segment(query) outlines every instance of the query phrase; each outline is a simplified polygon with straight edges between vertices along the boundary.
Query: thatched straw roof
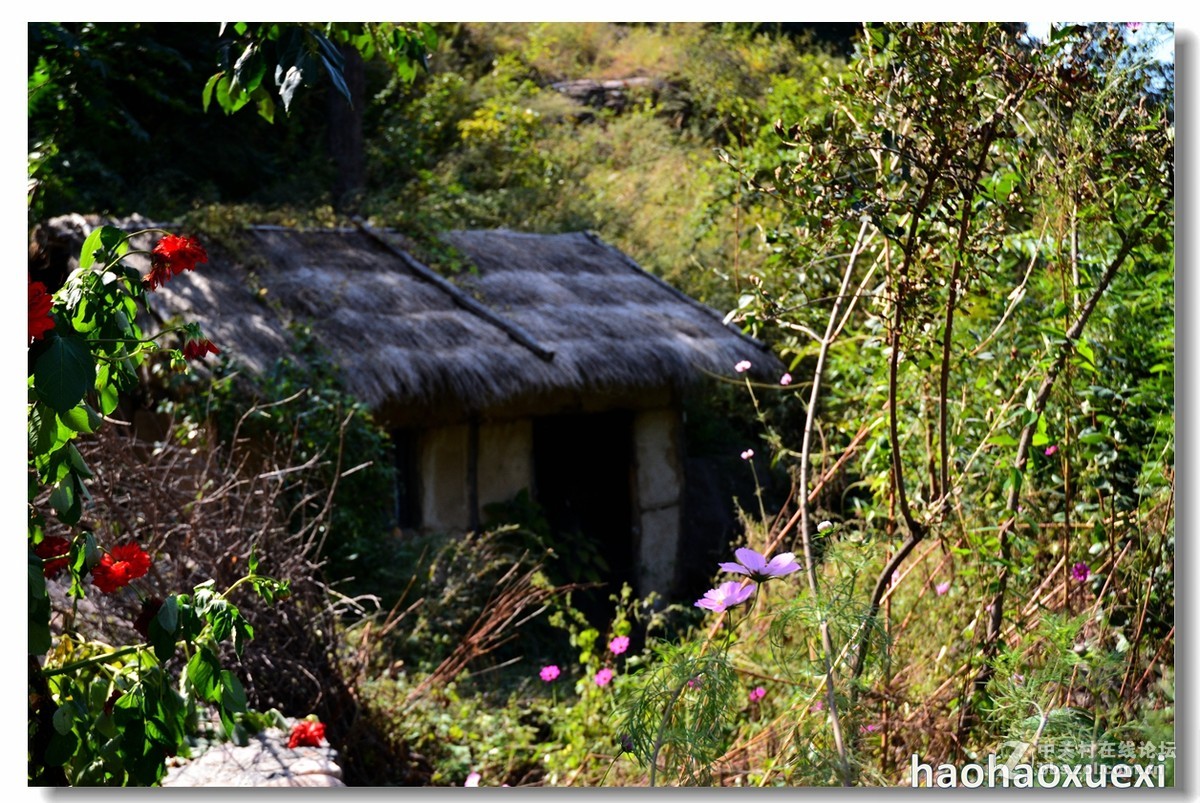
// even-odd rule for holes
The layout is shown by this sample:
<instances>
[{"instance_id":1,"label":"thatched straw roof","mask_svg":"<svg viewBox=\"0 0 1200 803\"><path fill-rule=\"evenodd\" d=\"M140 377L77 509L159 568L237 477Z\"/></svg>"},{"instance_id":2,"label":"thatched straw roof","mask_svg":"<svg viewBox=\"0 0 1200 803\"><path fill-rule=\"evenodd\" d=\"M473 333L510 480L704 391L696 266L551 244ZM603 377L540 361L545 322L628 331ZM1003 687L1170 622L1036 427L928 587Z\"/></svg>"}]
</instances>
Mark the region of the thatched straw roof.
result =
<instances>
[{"instance_id":1,"label":"thatched straw roof","mask_svg":"<svg viewBox=\"0 0 1200 803\"><path fill-rule=\"evenodd\" d=\"M237 255L210 246L210 263L175 278L150 296L155 312L165 320L177 314L200 322L207 336L246 368L260 373L292 348L291 322L310 326L314 340L340 368L346 389L372 406L451 407L479 411L563 391L578 395L686 387L707 373L736 378L734 364L749 359L764 378L777 378L782 368L760 343L723 324L720 315L642 270L627 256L588 233L537 235L503 230L449 232L442 238L478 270L462 271L451 284L414 259L393 235L367 228L310 230L257 226L242 231Z\"/></svg>"}]
</instances>

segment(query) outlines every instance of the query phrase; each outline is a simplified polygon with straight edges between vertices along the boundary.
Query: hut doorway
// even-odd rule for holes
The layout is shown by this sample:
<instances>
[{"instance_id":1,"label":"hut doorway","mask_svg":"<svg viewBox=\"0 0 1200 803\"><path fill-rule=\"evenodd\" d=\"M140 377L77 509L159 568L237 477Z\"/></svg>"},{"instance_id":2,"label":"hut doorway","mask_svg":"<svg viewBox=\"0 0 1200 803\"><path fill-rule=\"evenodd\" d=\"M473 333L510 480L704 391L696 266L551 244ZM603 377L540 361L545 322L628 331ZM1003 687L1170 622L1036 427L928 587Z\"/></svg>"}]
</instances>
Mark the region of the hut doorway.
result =
<instances>
[{"instance_id":1,"label":"hut doorway","mask_svg":"<svg viewBox=\"0 0 1200 803\"><path fill-rule=\"evenodd\" d=\"M590 596L595 604L606 604L608 594L618 592L622 583L635 584L636 557L633 533L633 414L619 411L594 414L568 414L535 419L533 429L534 478L537 500L543 508L560 556L559 565L569 577L582 581L595 574L606 586ZM601 557L608 570L596 566L595 556Z\"/></svg>"}]
</instances>

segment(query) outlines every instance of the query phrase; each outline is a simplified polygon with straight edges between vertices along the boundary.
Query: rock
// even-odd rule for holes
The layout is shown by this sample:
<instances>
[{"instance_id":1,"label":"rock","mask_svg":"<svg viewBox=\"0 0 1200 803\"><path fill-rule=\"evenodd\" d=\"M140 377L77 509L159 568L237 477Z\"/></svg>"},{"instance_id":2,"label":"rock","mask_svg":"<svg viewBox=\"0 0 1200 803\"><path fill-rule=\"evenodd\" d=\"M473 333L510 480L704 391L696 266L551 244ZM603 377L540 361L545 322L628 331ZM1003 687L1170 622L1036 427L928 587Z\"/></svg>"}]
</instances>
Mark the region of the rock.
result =
<instances>
[{"instance_id":1,"label":"rock","mask_svg":"<svg viewBox=\"0 0 1200 803\"><path fill-rule=\"evenodd\" d=\"M287 748L288 734L278 729L270 728L252 736L248 745L242 746L226 743L215 744L198 757L172 765L162 783L164 787L191 787L214 786L245 787L331 787L344 786L341 767L336 763L337 753L330 746Z\"/></svg>"}]
</instances>

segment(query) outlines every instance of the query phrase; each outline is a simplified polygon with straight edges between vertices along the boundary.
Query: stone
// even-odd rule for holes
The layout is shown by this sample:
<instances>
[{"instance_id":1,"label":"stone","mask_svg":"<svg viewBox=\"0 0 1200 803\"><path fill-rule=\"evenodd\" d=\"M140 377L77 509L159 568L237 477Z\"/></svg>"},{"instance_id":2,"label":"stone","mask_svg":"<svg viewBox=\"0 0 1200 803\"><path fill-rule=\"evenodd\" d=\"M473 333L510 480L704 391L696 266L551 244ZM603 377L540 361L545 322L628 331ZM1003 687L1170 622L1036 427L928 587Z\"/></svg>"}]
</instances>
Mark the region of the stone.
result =
<instances>
[{"instance_id":1,"label":"stone","mask_svg":"<svg viewBox=\"0 0 1200 803\"><path fill-rule=\"evenodd\" d=\"M190 760L176 760L161 783L165 787L205 787L209 786L246 787L270 786L295 787L309 786L324 787L344 786L341 767L336 763L337 753L330 746L287 748L288 734L278 729L269 728L251 737L248 745L240 746L229 743L218 743Z\"/></svg>"}]
</instances>

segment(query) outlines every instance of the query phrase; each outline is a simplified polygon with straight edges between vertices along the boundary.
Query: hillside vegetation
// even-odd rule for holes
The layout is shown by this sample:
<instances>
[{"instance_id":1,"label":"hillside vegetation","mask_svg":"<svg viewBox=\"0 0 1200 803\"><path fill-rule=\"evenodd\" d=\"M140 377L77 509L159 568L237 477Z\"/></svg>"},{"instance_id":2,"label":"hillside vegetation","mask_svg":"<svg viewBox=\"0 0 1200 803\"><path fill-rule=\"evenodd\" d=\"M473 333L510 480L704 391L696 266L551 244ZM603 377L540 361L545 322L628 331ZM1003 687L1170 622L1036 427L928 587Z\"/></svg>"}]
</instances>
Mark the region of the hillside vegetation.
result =
<instances>
[{"instance_id":1,"label":"hillside vegetation","mask_svg":"<svg viewBox=\"0 0 1200 803\"><path fill-rule=\"evenodd\" d=\"M1057 26L1043 43L1009 24L866 25L845 42L822 42L828 31L764 25L567 23L447 24L396 35L390 56L354 26L321 29L342 44L351 114L326 73L280 106L257 99L227 116L216 99L204 113L200 93L223 51L230 66L255 28L123 23L30 26L30 225L62 212L140 213L231 244L241 223L340 224L356 216L406 232L427 262L451 276L463 267L432 235L447 228L502 227L542 232L589 229L772 347L789 368L778 382L716 385L688 405L690 443L753 450L745 481L791 491L745 496L742 529L704 602L633 599L628 589L609 589L611 614L590 621L572 601L570 574L529 498L515 500L504 524L461 538L395 539L377 502L392 481L390 443L318 353L285 360L257 383L217 360L209 377L182 372L183 357L150 356L125 400L172 414L169 449L209 457L213 477L253 464L257 480L282 472L273 507L246 497L256 533L210 569L233 582L248 557L297 589L295 598L244 604L256 638L247 652L219 649L234 671L247 670L245 711L221 714L245 730L270 706L320 715L353 783L460 785L909 785L911 766L996 761L1036 767L1024 785L1061 785L1059 766L1138 767L1174 783L1174 72L1151 55L1170 27L1109 24ZM108 676L96 668L105 645L72 632L36 654L54 684L31 748L31 779L46 748L73 783L130 783L155 776L96 773L111 756L89 742L87 722L140 670L128 657ZM73 540L71 572L82 583L99 532L145 502L97 494L84 525L62 515L60 486L106 488L130 458L99 439L82 450L96 477L62 456L48 474L31 411L30 555L49 536ZM56 293L53 319L108 353L73 295ZM237 510L238 485L171 488L220 502L204 511ZM192 568L179 581L203 574L204 549L155 542ZM306 683L290 688L271 677L279 653ZM63 732L68 669L86 674ZM59 289L47 264L31 262L31 277ZM361 147L332 135L361 124ZM48 401L30 390L40 423ZM265 446L244 458L245 437Z\"/></svg>"}]
</instances>

